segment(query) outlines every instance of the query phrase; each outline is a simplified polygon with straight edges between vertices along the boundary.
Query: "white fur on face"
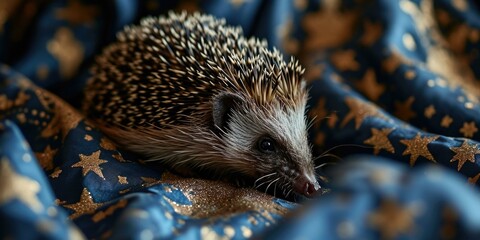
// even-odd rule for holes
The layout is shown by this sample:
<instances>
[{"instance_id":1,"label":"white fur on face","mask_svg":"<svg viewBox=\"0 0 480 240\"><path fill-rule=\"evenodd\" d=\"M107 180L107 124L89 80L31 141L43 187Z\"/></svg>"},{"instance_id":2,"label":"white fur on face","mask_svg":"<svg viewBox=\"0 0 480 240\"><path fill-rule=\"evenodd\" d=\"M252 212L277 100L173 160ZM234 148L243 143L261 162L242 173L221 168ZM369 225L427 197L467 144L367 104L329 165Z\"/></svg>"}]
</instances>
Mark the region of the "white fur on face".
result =
<instances>
[{"instance_id":1,"label":"white fur on face","mask_svg":"<svg viewBox=\"0 0 480 240\"><path fill-rule=\"evenodd\" d=\"M238 111L233 111L229 125L229 131L225 134L224 143L228 149L231 149L230 154L234 155L252 151L255 147L260 137L265 136L269 136L282 145L290 157L297 166L293 167L298 169L298 174L302 174L314 181L314 173L311 152L308 142L307 135L307 127L305 113L306 99L302 99L296 106L287 108L279 103L275 103L270 109L259 109L259 107L250 106ZM277 168L274 163L262 162L259 159L257 170L265 173L270 172ZM284 159L279 159L279 164L281 161L290 162L290 160ZM230 158L235 156L226 156Z\"/></svg>"}]
</instances>

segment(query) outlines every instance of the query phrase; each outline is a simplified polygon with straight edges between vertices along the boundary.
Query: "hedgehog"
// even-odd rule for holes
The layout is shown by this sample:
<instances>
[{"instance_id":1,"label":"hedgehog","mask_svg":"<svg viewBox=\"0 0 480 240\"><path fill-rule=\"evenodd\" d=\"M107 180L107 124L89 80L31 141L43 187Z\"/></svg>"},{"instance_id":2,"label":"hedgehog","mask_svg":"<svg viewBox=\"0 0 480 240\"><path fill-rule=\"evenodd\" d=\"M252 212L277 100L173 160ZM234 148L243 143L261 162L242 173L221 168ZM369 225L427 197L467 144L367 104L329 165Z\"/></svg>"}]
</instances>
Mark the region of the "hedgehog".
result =
<instances>
[{"instance_id":1,"label":"hedgehog","mask_svg":"<svg viewBox=\"0 0 480 240\"><path fill-rule=\"evenodd\" d=\"M292 56L288 64L278 49L269 50L266 40L244 37L241 27L234 27L226 24L226 20L200 13L189 14L169 12L167 16L149 17L142 19L138 25L127 26L117 34L115 41L106 47L96 59L92 67L92 75L87 84L82 108L88 118L96 122L101 130L122 148L143 156L145 161L158 162L183 175L239 179L256 188L263 188L287 197L291 194L310 197L318 193L321 188L316 178L311 146L308 141L308 121L305 113L308 95L304 78L304 68Z\"/></svg>"}]
</instances>

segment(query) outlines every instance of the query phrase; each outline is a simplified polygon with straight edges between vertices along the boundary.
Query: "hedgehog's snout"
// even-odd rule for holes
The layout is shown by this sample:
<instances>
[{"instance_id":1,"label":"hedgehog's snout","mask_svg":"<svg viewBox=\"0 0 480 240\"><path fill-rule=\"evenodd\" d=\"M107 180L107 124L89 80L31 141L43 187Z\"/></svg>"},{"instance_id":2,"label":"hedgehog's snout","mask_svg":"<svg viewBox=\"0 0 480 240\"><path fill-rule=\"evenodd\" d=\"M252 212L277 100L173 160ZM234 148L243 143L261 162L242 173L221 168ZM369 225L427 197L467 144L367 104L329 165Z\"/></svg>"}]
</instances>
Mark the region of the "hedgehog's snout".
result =
<instances>
[{"instance_id":1,"label":"hedgehog's snout","mask_svg":"<svg viewBox=\"0 0 480 240\"><path fill-rule=\"evenodd\" d=\"M295 192L309 198L313 197L316 193L320 191L321 188L317 180L313 178L313 179L303 175L300 175L299 177L294 180L293 188Z\"/></svg>"}]
</instances>

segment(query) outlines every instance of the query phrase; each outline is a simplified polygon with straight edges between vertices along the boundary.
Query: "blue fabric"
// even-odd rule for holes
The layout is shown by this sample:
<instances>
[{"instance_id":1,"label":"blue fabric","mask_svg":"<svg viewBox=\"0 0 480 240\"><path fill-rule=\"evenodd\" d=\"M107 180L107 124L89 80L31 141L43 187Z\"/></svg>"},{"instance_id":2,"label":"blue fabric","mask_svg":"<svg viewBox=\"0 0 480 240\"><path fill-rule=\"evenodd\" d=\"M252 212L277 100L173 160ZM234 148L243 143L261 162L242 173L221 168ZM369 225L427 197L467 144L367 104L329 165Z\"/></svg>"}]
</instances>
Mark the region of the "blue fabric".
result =
<instances>
[{"instance_id":1,"label":"blue fabric","mask_svg":"<svg viewBox=\"0 0 480 240\"><path fill-rule=\"evenodd\" d=\"M0 2L0 237L18 239L115 238L130 239L177 238L181 239L214 238L240 239L253 237L271 239L370 239L374 238L419 239L480 239L480 197L478 191L480 143L480 85L480 6L474 0L376 0L312 1L304 0L282 1L139 1L127 0L97 1L77 0L19 1ZM310 134L319 165L326 161L338 162L328 177L329 193L307 202L295 203L275 198L252 189L235 187L224 182L175 176L164 168L143 165L138 157L117 147L78 111L92 61L124 25L136 23L144 16L164 14L170 10L199 11L225 18L230 25L241 25L246 35L267 39L270 47L276 47L287 56L296 56L306 68L305 76L310 86L309 117L314 120Z\"/></svg>"}]
</instances>

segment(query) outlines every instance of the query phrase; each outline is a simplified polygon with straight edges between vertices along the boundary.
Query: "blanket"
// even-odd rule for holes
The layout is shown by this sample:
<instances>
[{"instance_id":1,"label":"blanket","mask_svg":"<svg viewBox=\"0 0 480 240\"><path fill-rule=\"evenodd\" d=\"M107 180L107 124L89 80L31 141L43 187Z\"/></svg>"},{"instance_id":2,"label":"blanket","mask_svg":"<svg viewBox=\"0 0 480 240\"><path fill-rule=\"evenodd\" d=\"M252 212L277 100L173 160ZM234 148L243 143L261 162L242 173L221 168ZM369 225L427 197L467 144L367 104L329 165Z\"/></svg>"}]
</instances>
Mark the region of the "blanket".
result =
<instances>
[{"instance_id":1,"label":"blanket","mask_svg":"<svg viewBox=\"0 0 480 240\"><path fill-rule=\"evenodd\" d=\"M294 0L290 1L256 0L206 1L116 0L102 1L84 0L3 0L0 6L0 239L247 239L480 239L480 197L478 189L480 174L480 51L480 5L475 0ZM330 191L309 201L290 202L247 187L237 187L227 182L177 176L162 166L152 167L142 163L141 158L118 147L79 111L93 60L125 25L138 23L142 17L163 15L170 11L204 12L226 20L228 24L242 27L245 35L267 39L270 48L276 47L287 57L294 56L305 66L310 95L307 116L314 120L309 132L319 172Z\"/></svg>"}]
</instances>

